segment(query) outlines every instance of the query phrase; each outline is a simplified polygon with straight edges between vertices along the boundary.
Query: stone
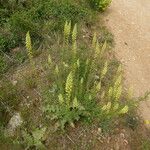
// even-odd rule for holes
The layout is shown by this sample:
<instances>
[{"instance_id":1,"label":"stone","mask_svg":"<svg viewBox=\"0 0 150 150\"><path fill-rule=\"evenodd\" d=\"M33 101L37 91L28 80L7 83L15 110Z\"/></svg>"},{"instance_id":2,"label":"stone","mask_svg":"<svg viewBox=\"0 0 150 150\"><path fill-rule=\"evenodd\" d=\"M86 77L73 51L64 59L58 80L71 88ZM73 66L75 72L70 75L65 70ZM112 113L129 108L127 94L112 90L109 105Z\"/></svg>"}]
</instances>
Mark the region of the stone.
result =
<instances>
[{"instance_id":1,"label":"stone","mask_svg":"<svg viewBox=\"0 0 150 150\"><path fill-rule=\"evenodd\" d=\"M102 129L100 128L98 128L98 134L101 134L102 133Z\"/></svg>"},{"instance_id":2,"label":"stone","mask_svg":"<svg viewBox=\"0 0 150 150\"><path fill-rule=\"evenodd\" d=\"M7 127L6 131L5 129L6 132L5 132L7 136L14 136L14 134L16 130L20 125L21 127L21 125L23 122L22 117L21 119L20 113L16 112L9 121Z\"/></svg>"}]
</instances>

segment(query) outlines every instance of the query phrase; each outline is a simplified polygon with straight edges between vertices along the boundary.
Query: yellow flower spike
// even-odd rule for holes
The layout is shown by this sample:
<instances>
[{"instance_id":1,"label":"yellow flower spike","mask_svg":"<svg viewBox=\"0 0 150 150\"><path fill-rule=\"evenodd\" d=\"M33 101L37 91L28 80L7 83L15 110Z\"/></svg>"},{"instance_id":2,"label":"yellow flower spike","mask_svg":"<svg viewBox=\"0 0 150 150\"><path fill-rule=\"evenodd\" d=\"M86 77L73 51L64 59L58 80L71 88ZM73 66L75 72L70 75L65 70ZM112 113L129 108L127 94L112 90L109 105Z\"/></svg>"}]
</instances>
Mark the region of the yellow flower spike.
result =
<instances>
[{"instance_id":1,"label":"yellow flower spike","mask_svg":"<svg viewBox=\"0 0 150 150\"><path fill-rule=\"evenodd\" d=\"M108 93L108 99L110 100L113 94L113 89L114 88L110 87Z\"/></svg>"},{"instance_id":2,"label":"yellow flower spike","mask_svg":"<svg viewBox=\"0 0 150 150\"><path fill-rule=\"evenodd\" d=\"M78 108L79 106L79 104L77 98L75 97L73 101L73 108Z\"/></svg>"},{"instance_id":3,"label":"yellow flower spike","mask_svg":"<svg viewBox=\"0 0 150 150\"><path fill-rule=\"evenodd\" d=\"M119 86L121 83L122 79L122 75L119 75L117 79L116 80L115 85L114 83L114 87L119 87Z\"/></svg>"},{"instance_id":4,"label":"yellow flower spike","mask_svg":"<svg viewBox=\"0 0 150 150\"><path fill-rule=\"evenodd\" d=\"M115 96L115 100L119 100L122 93L122 86L120 86L116 89L115 94L114 98Z\"/></svg>"},{"instance_id":5,"label":"yellow flower spike","mask_svg":"<svg viewBox=\"0 0 150 150\"><path fill-rule=\"evenodd\" d=\"M83 84L84 79L82 78L81 77L80 83Z\"/></svg>"},{"instance_id":6,"label":"yellow flower spike","mask_svg":"<svg viewBox=\"0 0 150 150\"><path fill-rule=\"evenodd\" d=\"M126 114L128 112L129 108L127 105L125 107L124 105L124 109L123 107L119 112L119 114Z\"/></svg>"},{"instance_id":7,"label":"yellow flower spike","mask_svg":"<svg viewBox=\"0 0 150 150\"><path fill-rule=\"evenodd\" d=\"M72 47L72 48L74 52L75 55L76 53L77 47L77 43L78 42L74 41Z\"/></svg>"},{"instance_id":8,"label":"yellow flower spike","mask_svg":"<svg viewBox=\"0 0 150 150\"><path fill-rule=\"evenodd\" d=\"M69 21L68 26L68 33L72 32L71 31L71 21Z\"/></svg>"},{"instance_id":9,"label":"yellow flower spike","mask_svg":"<svg viewBox=\"0 0 150 150\"><path fill-rule=\"evenodd\" d=\"M150 124L150 120L144 120L144 124L149 125Z\"/></svg>"},{"instance_id":10,"label":"yellow flower spike","mask_svg":"<svg viewBox=\"0 0 150 150\"><path fill-rule=\"evenodd\" d=\"M56 64L55 71L57 75L59 72L58 64L57 66Z\"/></svg>"},{"instance_id":11,"label":"yellow flower spike","mask_svg":"<svg viewBox=\"0 0 150 150\"><path fill-rule=\"evenodd\" d=\"M101 55L103 55L107 47L107 42L105 41L102 47L101 51Z\"/></svg>"},{"instance_id":12,"label":"yellow flower spike","mask_svg":"<svg viewBox=\"0 0 150 150\"><path fill-rule=\"evenodd\" d=\"M69 107L70 99L71 95L73 86L73 77L72 72L70 72L67 78L66 83L65 89L66 95L67 99L66 97L66 102Z\"/></svg>"},{"instance_id":13,"label":"yellow flower spike","mask_svg":"<svg viewBox=\"0 0 150 150\"><path fill-rule=\"evenodd\" d=\"M121 73L122 69L122 65L120 64L117 70L117 74Z\"/></svg>"},{"instance_id":14,"label":"yellow flower spike","mask_svg":"<svg viewBox=\"0 0 150 150\"><path fill-rule=\"evenodd\" d=\"M67 63L63 62L64 67L68 68L69 66Z\"/></svg>"},{"instance_id":15,"label":"yellow flower spike","mask_svg":"<svg viewBox=\"0 0 150 150\"><path fill-rule=\"evenodd\" d=\"M74 43L76 41L77 37L77 24L75 24L73 29L72 36L72 42Z\"/></svg>"},{"instance_id":16,"label":"yellow flower spike","mask_svg":"<svg viewBox=\"0 0 150 150\"><path fill-rule=\"evenodd\" d=\"M114 112L115 111L119 108L119 103L116 103L113 108Z\"/></svg>"},{"instance_id":17,"label":"yellow flower spike","mask_svg":"<svg viewBox=\"0 0 150 150\"><path fill-rule=\"evenodd\" d=\"M30 35L29 30L26 35L26 47L28 50L32 50L31 38Z\"/></svg>"},{"instance_id":18,"label":"yellow flower spike","mask_svg":"<svg viewBox=\"0 0 150 150\"><path fill-rule=\"evenodd\" d=\"M104 67L101 73L101 79L103 79L106 74L108 70L108 62L106 61L104 65Z\"/></svg>"},{"instance_id":19,"label":"yellow flower spike","mask_svg":"<svg viewBox=\"0 0 150 150\"><path fill-rule=\"evenodd\" d=\"M65 24L64 29L64 33L65 37L68 37L70 33L71 27L70 22L66 21Z\"/></svg>"},{"instance_id":20,"label":"yellow flower spike","mask_svg":"<svg viewBox=\"0 0 150 150\"><path fill-rule=\"evenodd\" d=\"M107 111L104 113L108 114L110 110L112 105L111 102L108 102L107 104L102 107L102 111Z\"/></svg>"},{"instance_id":21,"label":"yellow flower spike","mask_svg":"<svg viewBox=\"0 0 150 150\"><path fill-rule=\"evenodd\" d=\"M97 36L95 31L92 41L92 47L95 48L96 46Z\"/></svg>"},{"instance_id":22,"label":"yellow flower spike","mask_svg":"<svg viewBox=\"0 0 150 150\"><path fill-rule=\"evenodd\" d=\"M58 97L60 105L61 104L65 103L64 102L64 99L61 93L60 95L59 93Z\"/></svg>"},{"instance_id":23,"label":"yellow flower spike","mask_svg":"<svg viewBox=\"0 0 150 150\"><path fill-rule=\"evenodd\" d=\"M65 23L64 30L64 35L65 41L68 45L69 36L71 31L71 20L70 22L66 21Z\"/></svg>"},{"instance_id":24,"label":"yellow flower spike","mask_svg":"<svg viewBox=\"0 0 150 150\"><path fill-rule=\"evenodd\" d=\"M33 57L32 46L31 39L29 31L28 31L26 35L26 47L28 52L28 56L31 63Z\"/></svg>"},{"instance_id":25,"label":"yellow flower spike","mask_svg":"<svg viewBox=\"0 0 150 150\"><path fill-rule=\"evenodd\" d=\"M107 109L107 105L105 105L102 107L102 111L105 111Z\"/></svg>"},{"instance_id":26,"label":"yellow flower spike","mask_svg":"<svg viewBox=\"0 0 150 150\"><path fill-rule=\"evenodd\" d=\"M96 90L97 92L100 91L101 87L101 82L99 82L96 87Z\"/></svg>"},{"instance_id":27,"label":"yellow flower spike","mask_svg":"<svg viewBox=\"0 0 150 150\"><path fill-rule=\"evenodd\" d=\"M77 66L79 69L80 65L80 60L78 58L77 62Z\"/></svg>"},{"instance_id":28,"label":"yellow flower spike","mask_svg":"<svg viewBox=\"0 0 150 150\"><path fill-rule=\"evenodd\" d=\"M110 110L112 105L111 102L108 102L106 108L108 110Z\"/></svg>"},{"instance_id":29,"label":"yellow flower spike","mask_svg":"<svg viewBox=\"0 0 150 150\"><path fill-rule=\"evenodd\" d=\"M97 39L95 50L95 58L97 58L100 53L100 48L98 40Z\"/></svg>"}]
</instances>

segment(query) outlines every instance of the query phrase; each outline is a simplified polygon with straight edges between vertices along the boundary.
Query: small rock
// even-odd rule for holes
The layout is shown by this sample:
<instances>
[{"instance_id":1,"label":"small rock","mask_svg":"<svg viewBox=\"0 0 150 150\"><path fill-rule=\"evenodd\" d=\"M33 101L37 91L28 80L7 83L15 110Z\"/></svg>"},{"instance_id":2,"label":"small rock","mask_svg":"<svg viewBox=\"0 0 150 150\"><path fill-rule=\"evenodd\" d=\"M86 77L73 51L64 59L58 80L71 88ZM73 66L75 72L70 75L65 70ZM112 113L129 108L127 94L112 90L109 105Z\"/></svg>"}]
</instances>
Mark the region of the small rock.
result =
<instances>
[{"instance_id":1,"label":"small rock","mask_svg":"<svg viewBox=\"0 0 150 150\"><path fill-rule=\"evenodd\" d=\"M17 83L16 79L15 81L12 81L12 84L15 86Z\"/></svg>"},{"instance_id":2,"label":"small rock","mask_svg":"<svg viewBox=\"0 0 150 150\"><path fill-rule=\"evenodd\" d=\"M102 133L102 129L100 128L98 128L98 134L101 134Z\"/></svg>"},{"instance_id":3,"label":"small rock","mask_svg":"<svg viewBox=\"0 0 150 150\"><path fill-rule=\"evenodd\" d=\"M18 128L16 127L22 126L20 125L24 122L23 121L19 113L16 112L9 121L8 124L6 131L6 135L10 136L14 136L15 130Z\"/></svg>"},{"instance_id":4,"label":"small rock","mask_svg":"<svg viewBox=\"0 0 150 150\"><path fill-rule=\"evenodd\" d=\"M125 138L125 134L124 133L120 133L120 137L124 139Z\"/></svg>"},{"instance_id":5,"label":"small rock","mask_svg":"<svg viewBox=\"0 0 150 150\"><path fill-rule=\"evenodd\" d=\"M126 145L128 145L128 142L125 138L124 143Z\"/></svg>"}]
</instances>

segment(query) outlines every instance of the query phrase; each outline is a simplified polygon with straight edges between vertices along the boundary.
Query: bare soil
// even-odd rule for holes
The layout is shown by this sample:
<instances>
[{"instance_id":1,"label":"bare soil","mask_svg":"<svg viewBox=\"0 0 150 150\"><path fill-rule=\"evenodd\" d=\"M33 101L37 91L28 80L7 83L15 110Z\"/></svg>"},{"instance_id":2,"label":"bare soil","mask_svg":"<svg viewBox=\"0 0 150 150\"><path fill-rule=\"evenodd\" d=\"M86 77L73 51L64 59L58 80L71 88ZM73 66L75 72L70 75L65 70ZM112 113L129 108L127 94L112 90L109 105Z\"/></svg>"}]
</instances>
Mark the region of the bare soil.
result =
<instances>
[{"instance_id":1,"label":"bare soil","mask_svg":"<svg viewBox=\"0 0 150 150\"><path fill-rule=\"evenodd\" d=\"M127 85L133 87L135 96L136 97L142 96L146 91L150 91L150 1L148 0L113 0L113 1L109 9L104 13L105 23L110 29L113 34L114 34L115 40L116 46L115 44L115 49L116 55L120 61L121 61L124 66L125 72L125 76L126 80L125 81ZM139 108L139 113L143 118L145 120L149 120L150 122L150 101L145 101L147 102L142 102Z\"/></svg>"}]
</instances>

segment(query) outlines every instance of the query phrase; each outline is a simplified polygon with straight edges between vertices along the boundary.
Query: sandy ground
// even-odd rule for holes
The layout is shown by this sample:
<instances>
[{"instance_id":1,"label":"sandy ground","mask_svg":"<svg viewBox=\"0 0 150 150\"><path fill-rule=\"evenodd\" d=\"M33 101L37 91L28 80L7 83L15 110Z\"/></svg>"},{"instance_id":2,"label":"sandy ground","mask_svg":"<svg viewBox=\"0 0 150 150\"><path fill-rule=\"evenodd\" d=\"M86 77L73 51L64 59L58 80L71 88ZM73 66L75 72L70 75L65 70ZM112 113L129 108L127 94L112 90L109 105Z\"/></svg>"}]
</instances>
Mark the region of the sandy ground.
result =
<instances>
[{"instance_id":1,"label":"sandy ground","mask_svg":"<svg viewBox=\"0 0 150 150\"><path fill-rule=\"evenodd\" d=\"M125 69L125 76L127 85L133 87L135 96L137 97L143 95L146 91L150 91L150 0L113 0L113 1L110 8L106 11L105 16L105 23L110 29L113 34L114 34L116 46L115 47L116 54L119 59L123 64ZM145 119L150 121L150 100L146 102L142 102L139 108L140 115Z\"/></svg>"}]
</instances>

